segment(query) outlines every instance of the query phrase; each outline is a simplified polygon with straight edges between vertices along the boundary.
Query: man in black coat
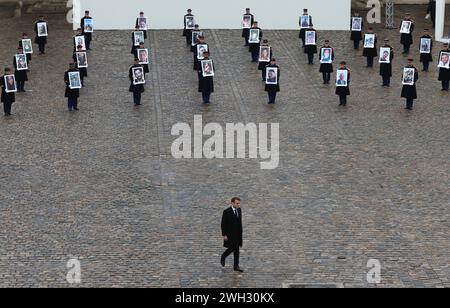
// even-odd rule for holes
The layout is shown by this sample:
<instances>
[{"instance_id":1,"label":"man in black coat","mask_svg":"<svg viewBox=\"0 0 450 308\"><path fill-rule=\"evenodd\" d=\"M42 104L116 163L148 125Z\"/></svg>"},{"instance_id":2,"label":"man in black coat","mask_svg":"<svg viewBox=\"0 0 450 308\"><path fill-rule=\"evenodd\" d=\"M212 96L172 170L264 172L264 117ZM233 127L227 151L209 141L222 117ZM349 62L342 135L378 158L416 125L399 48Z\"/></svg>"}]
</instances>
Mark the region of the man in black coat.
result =
<instances>
[{"instance_id":1,"label":"man in black coat","mask_svg":"<svg viewBox=\"0 0 450 308\"><path fill-rule=\"evenodd\" d=\"M413 37L414 23L411 18L410 14L409 13L405 15L404 21L408 21L411 22L410 30L409 33L402 33L401 36L401 43L404 47L403 55L404 54L409 54L410 50L410 47L413 43Z\"/></svg>"},{"instance_id":2,"label":"man in black coat","mask_svg":"<svg viewBox=\"0 0 450 308\"><path fill-rule=\"evenodd\" d=\"M243 271L239 266L239 248L243 246L243 237L242 216L242 212L240 206L241 200L236 197L231 200L231 207L227 208L223 213L221 225L222 233L224 240L224 246L228 249L221 255L221 265L225 267L225 261L228 256L232 253L234 253L234 271L243 272Z\"/></svg>"},{"instance_id":3,"label":"man in black coat","mask_svg":"<svg viewBox=\"0 0 450 308\"><path fill-rule=\"evenodd\" d=\"M305 35L310 32L314 32L314 38L315 36L314 44L307 44L308 42L308 38L305 37L305 42L304 53L306 53L308 57L308 63L309 65L313 65L314 63L314 55L317 54L317 43L316 45L317 39L317 33L312 24L311 24L309 28L305 31Z\"/></svg>"},{"instance_id":4,"label":"man in black coat","mask_svg":"<svg viewBox=\"0 0 450 308\"><path fill-rule=\"evenodd\" d=\"M259 22L255 21L251 29L258 29L259 31L259 41L260 42L256 43L249 42L249 52L251 53L252 61L253 63L257 63L259 58L259 54L261 42L263 36L263 32L261 28L258 27L258 23Z\"/></svg>"},{"instance_id":5,"label":"man in black coat","mask_svg":"<svg viewBox=\"0 0 450 308\"><path fill-rule=\"evenodd\" d=\"M329 60L334 61L335 57L334 50L329 44L329 40L325 40L325 42L324 46L320 49L319 58L321 60ZM329 84L331 79L331 74L333 71L333 64L331 63L321 63L319 71L320 72L322 73L323 77L324 84ZM326 54L322 51L328 52L331 48L331 52L327 55L324 56L324 59L322 59L322 53Z\"/></svg>"},{"instance_id":6,"label":"man in black coat","mask_svg":"<svg viewBox=\"0 0 450 308\"><path fill-rule=\"evenodd\" d=\"M377 37L375 34L374 47L372 48L367 48L365 47L363 51L363 57L364 55L367 59L367 67L372 69L374 61L372 60L378 55L377 48ZM368 30L367 34L374 34L373 30L374 29L370 27Z\"/></svg>"},{"instance_id":7,"label":"man in black coat","mask_svg":"<svg viewBox=\"0 0 450 308\"><path fill-rule=\"evenodd\" d=\"M250 29L248 28L243 28L242 35L245 41L245 46L249 46L249 44L248 42ZM244 17L246 16L250 16L250 25L253 25L254 23L254 15L250 13L250 8L246 8L246 14L245 12Z\"/></svg>"},{"instance_id":8,"label":"man in black coat","mask_svg":"<svg viewBox=\"0 0 450 308\"><path fill-rule=\"evenodd\" d=\"M307 16L309 15L308 10L309 9L305 9L304 8L303 13L299 18L299 25L301 29L299 35L299 37L302 41L302 47L305 47L305 31L313 25L313 20L311 16L309 16L309 23L308 25L302 25L302 18L303 16Z\"/></svg>"},{"instance_id":9,"label":"man in black coat","mask_svg":"<svg viewBox=\"0 0 450 308\"><path fill-rule=\"evenodd\" d=\"M77 57L78 52L83 52L82 47L80 46L78 46L78 50L77 51L73 53L73 60L75 64L75 68L79 70L80 74L80 77L82 86L84 86L84 78L87 77L88 77L88 72L86 67L79 67L78 62L78 55ZM87 63L87 59L85 59L86 64Z\"/></svg>"},{"instance_id":10,"label":"man in black coat","mask_svg":"<svg viewBox=\"0 0 450 308\"><path fill-rule=\"evenodd\" d=\"M145 47L145 43L141 42L138 48L138 49L135 50L134 58L137 59L135 58L139 59L139 62L141 62L140 55L138 53L139 50L142 49L146 49ZM144 74L150 73L149 72L149 65L147 64L140 64L143 66L144 70Z\"/></svg>"},{"instance_id":11,"label":"man in black coat","mask_svg":"<svg viewBox=\"0 0 450 308\"><path fill-rule=\"evenodd\" d=\"M281 74L280 69L276 62L276 59L272 58L270 64L266 66L266 71L269 70L269 77L266 81L265 90L268 94L269 100L268 104L275 104L276 97L278 92L280 92L280 78ZM270 76L270 68L277 68L277 76ZM276 78L277 83L273 84L271 79L275 79Z\"/></svg>"},{"instance_id":12,"label":"man in black coat","mask_svg":"<svg viewBox=\"0 0 450 308\"><path fill-rule=\"evenodd\" d=\"M15 101L15 93L13 92L7 93L6 90L7 85L5 80L5 76L7 75L11 75L12 74L12 70L8 67L4 69L6 70L4 75L0 77L1 97L1 101L4 105L4 112L7 117L12 115L11 112L12 105ZM12 84L13 80L11 77L11 82Z\"/></svg>"},{"instance_id":13,"label":"man in black coat","mask_svg":"<svg viewBox=\"0 0 450 308\"><path fill-rule=\"evenodd\" d=\"M136 23L135 28L139 28L140 29L144 32L144 39L147 39L147 29L142 29L141 28L140 22L140 18L141 19L145 18L145 16L144 12L141 11L138 18L136 19Z\"/></svg>"},{"instance_id":14,"label":"man in black coat","mask_svg":"<svg viewBox=\"0 0 450 308\"><path fill-rule=\"evenodd\" d=\"M198 71L198 75L199 83L198 92L202 93L203 102L206 104L210 104L210 99L211 93L215 92L214 91L214 78L213 76L209 76L205 77L203 75L202 63L200 62L210 60L209 56L209 52L205 52L204 55L204 59L201 61L199 61ZM212 67L214 71L215 67L214 69L214 63L212 63Z\"/></svg>"},{"instance_id":15,"label":"man in black coat","mask_svg":"<svg viewBox=\"0 0 450 308\"><path fill-rule=\"evenodd\" d=\"M407 66L404 67L407 68L413 68L414 70L414 84L412 85L403 85L402 90L401 96L402 98L406 98L406 104L407 104L405 109L409 110L413 110L413 105L414 99L417 99L417 95L416 84L419 78L418 71L413 64L413 59L409 57Z\"/></svg>"},{"instance_id":16,"label":"man in black coat","mask_svg":"<svg viewBox=\"0 0 450 308\"><path fill-rule=\"evenodd\" d=\"M433 28L435 28L436 22L436 1L434 0L430 0L428 6L427 10L427 14L430 14L431 20L433 24Z\"/></svg>"},{"instance_id":17,"label":"man in black coat","mask_svg":"<svg viewBox=\"0 0 450 308\"><path fill-rule=\"evenodd\" d=\"M47 36L38 36L38 23L46 22L44 16L40 16L38 20L35 23L35 31L36 35L35 39L35 43L38 44L39 48L39 55L45 54L45 47L48 41L47 40ZM47 23L47 35L48 33L48 25Z\"/></svg>"},{"instance_id":18,"label":"man in black coat","mask_svg":"<svg viewBox=\"0 0 450 308\"><path fill-rule=\"evenodd\" d=\"M201 68L201 64L200 61L204 59L199 59L199 57L202 58L200 57L198 52L199 50L198 46L201 45L206 45L206 47L200 46L200 49L207 49L203 51L203 56L205 56L204 51L208 51L208 55L210 55L210 51L209 46L205 41L205 37L202 35L198 37L198 42L195 46L193 54L194 63L193 66L193 70L198 72Z\"/></svg>"},{"instance_id":19,"label":"man in black coat","mask_svg":"<svg viewBox=\"0 0 450 308\"><path fill-rule=\"evenodd\" d=\"M450 79L450 69L442 67L440 67L439 72L439 78L438 80L442 82L442 87L441 91L449 91ZM444 42L443 47L443 48L440 52L439 57L439 61L441 65L442 59L446 59L447 63L450 59L446 56L442 57L442 53L450 53L449 44Z\"/></svg>"},{"instance_id":20,"label":"man in black coat","mask_svg":"<svg viewBox=\"0 0 450 308\"><path fill-rule=\"evenodd\" d=\"M133 68L139 67L143 66L139 64L139 60L140 59L136 58L133 65L129 68L129 75L130 83L129 92L133 92L133 98L134 104L135 106L139 106L141 105L141 101L142 93L146 91L143 84L134 84Z\"/></svg>"},{"instance_id":21,"label":"man in black coat","mask_svg":"<svg viewBox=\"0 0 450 308\"><path fill-rule=\"evenodd\" d=\"M187 29L186 17L193 16L192 11L193 10L189 9L188 8L186 16L185 14L184 17L184 22L183 20L184 26L183 35L186 39L186 42L189 47L191 44L191 38L192 40L191 33L192 29Z\"/></svg>"},{"instance_id":22,"label":"man in black coat","mask_svg":"<svg viewBox=\"0 0 450 308\"><path fill-rule=\"evenodd\" d=\"M382 86L385 87L390 87L390 82L392 75L392 62L394 58L394 51L393 47L389 45L389 41L390 40L386 39L384 40L385 44L381 47L390 49L389 62L390 63L380 63L380 76L382 76L383 83ZM379 56L383 59L387 55L381 55Z\"/></svg>"},{"instance_id":23,"label":"man in black coat","mask_svg":"<svg viewBox=\"0 0 450 308\"><path fill-rule=\"evenodd\" d=\"M263 52L263 53L264 58L266 55L268 56L268 61L266 61L263 59L265 61L261 61L262 59L259 59L259 63L258 68L262 73L262 81L265 82L266 80L266 68L269 63L270 65L270 61L273 57L273 52L272 48L269 44L269 42L266 38L261 45L260 47L265 47L264 51L265 50L268 50L265 48L269 48L270 52L266 53L268 54L264 54L266 52Z\"/></svg>"},{"instance_id":24,"label":"man in black coat","mask_svg":"<svg viewBox=\"0 0 450 308\"><path fill-rule=\"evenodd\" d=\"M336 95L338 95L340 100L340 105L338 106L346 106L347 104L347 96L351 95L350 94L350 88L349 90L350 81L350 70L347 68L345 60L340 63L340 67L339 70L345 70L348 72L347 75L347 82L346 86L337 86L336 89Z\"/></svg>"},{"instance_id":25,"label":"man in black coat","mask_svg":"<svg viewBox=\"0 0 450 308\"><path fill-rule=\"evenodd\" d=\"M18 64L15 56L14 55L13 62L13 63L15 71L14 73L17 84L18 92L26 92L24 88L25 86L25 82L28 81L28 73L27 75L28 70L19 70L18 68ZM20 47L18 49L18 54L24 54L23 49L24 48Z\"/></svg>"},{"instance_id":26,"label":"man in black coat","mask_svg":"<svg viewBox=\"0 0 450 308\"><path fill-rule=\"evenodd\" d=\"M363 19L361 19L361 30L359 31L353 31L353 19L352 17L351 24L351 40L353 41L354 45L354 49L357 50L359 49L360 41L362 41L363 37L362 36L362 30L364 26ZM360 18L360 14L357 12L355 12L353 17L356 18Z\"/></svg>"},{"instance_id":27,"label":"man in black coat","mask_svg":"<svg viewBox=\"0 0 450 308\"><path fill-rule=\"evenodd\" d=\"M22 38L19 42L19 47L20 47L24 48L23 44L23 40L25 40L29 39L27 33L23 32L25 33L22 33ZM27 59L28 63L30 63L32 59L31 53L26 53L27 57ZM24 50L25 52L25 49Z\"/></svg>"},{"instance_id":28,"label":"man in black coat","mask_svg":"<svg viewBox=\"0 0 450 308\"><path fill-rule=\"evenodd\" d=\"M420 62L422 62L423 66L423 71L428 73L430 61L431 62L433 62L432 52L433 48L433 39L431 35L430 36L429 31L428 29L424 29L423 35L421 38L421 45L422 43L422 39L429 39L430 41L429 52L421 52L420 57ZM420 50L422 50L421 46L419 46L420 48Z\"/></svg>"},{"instance_id":29,"label":"man in black coat","mask_svg":"<svg viewBox=\"0 0 450 308\"><path fill-rule=\"evenodd\" d=\"M87 9L85 12L85 15L81 20L82 35L86 36L85 37L86 48L87 50L91 50L90 47L92 39L92 32L86 32L85 25L85 20L88 19L92 19L91 15L90 17L90 13Z\"/></svg>"},{"instance_id":30,"label":"man in black coat","mask_svg":"<svg viewBox=\"0 0 450 308\"><path fill-rule=\"evenodd\" d=\"M78 107L79 89L71 89L70 87L69 72L78 72L78 68L77 70L74 63L70 63L69 66L69 70L66 71L64 75L64 81L66 86L65 95L65 96L68 100L68 110L70 111L74 110L79 111Z\"/></svg>"}]
</instances>

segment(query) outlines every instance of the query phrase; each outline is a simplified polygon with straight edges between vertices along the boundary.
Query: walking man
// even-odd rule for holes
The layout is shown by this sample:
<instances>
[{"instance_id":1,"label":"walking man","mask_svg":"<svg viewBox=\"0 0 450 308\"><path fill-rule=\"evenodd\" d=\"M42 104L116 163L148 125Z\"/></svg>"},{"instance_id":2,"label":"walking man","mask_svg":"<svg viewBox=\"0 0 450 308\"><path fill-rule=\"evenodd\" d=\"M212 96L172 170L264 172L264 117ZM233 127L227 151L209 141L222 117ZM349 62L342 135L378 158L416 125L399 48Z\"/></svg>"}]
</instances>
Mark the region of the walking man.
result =
<instances>
[{"instance_id":1,"label":"walking man","mask_svg":"<svg viewBox=\"0 0 450 308\"><path fill-rule=\"evenodd\" d=\"M231 200L231 207L227 208L223 213L221 226L222 230L222 235L224 239L224 245L227 249L221 257L221 265L225 267L225 262L227 257L232 253L234 253L234 271L241 272L242 274L243 270L239 266L239 248L242 247L243 239L242 216L242 212L240 207L241 201L239 198L235 197Z\"/></svg>"}]
</instances>

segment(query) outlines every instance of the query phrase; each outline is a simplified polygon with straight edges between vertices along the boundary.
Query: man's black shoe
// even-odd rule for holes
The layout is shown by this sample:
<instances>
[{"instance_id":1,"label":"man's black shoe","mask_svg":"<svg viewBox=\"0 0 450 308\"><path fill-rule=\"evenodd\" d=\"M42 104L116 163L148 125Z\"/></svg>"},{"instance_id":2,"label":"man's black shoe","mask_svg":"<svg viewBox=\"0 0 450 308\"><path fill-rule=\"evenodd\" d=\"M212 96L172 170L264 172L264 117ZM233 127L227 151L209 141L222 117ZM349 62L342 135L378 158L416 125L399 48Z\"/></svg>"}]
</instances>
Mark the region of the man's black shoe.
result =
<instances>
[{"instance_id":1,"label":"man's black shoe","mask_svg":"<svg viewBox=\"0 0 450 308\"><path fill-rule=\"evenodd\" d=\"M235 267L234 270L235 271L243 273L244 271L239 267Z\"/></svg>"}]
</instances>

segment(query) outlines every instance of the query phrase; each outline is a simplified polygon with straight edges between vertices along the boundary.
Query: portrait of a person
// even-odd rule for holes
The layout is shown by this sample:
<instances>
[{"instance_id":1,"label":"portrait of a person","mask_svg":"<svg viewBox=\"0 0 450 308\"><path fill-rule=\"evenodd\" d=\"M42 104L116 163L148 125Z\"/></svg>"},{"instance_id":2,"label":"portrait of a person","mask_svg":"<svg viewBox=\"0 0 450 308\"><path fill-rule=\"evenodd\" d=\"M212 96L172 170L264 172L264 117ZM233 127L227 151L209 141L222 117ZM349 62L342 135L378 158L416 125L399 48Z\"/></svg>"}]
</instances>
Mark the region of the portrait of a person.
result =
<instances>
[{"instance_id":1,"label":"portrait of a person","mask_svg":"<svg viewBox=\"0 0 450 308\"><path fill-rule=\"evenodd\" d=\"M79 52L78 54L77 52L78 67L86 67L87 65L87 58L85 53L83 52Z\"/></svg>"},{"instance_id":2,"label":"portrait of a person","mask_svg":"<svg viewBox=\"0 0 450 308\"><path fill-rule=\"evenodd\" d=\"M8 92L15 92L16 90L16 85L14 75L7 75L9 76L5 76L6 90Z\"/></svg>"},{"instance_id":3,"label":"portrait of a person","mask_svg":"<svg viewBox=\"0 0 450 308\"><path fill-rule=\"evenodd\" d=\"M140 50L139 53L139 62L142 64L148 64L149 60L148 59L148 51L146 50Z\"/></svg>"},{"instance_id":4,"label":"portrait of a person","mask_svg":"<svg viewBox=\"0 0 450 308\"><path fill-rule=\"evenodd\" d=\"M270 52L269 48L261 48L260 61L263 62L270 62Z\"/></svg>"},{"instance_id":5,"label":"portrait of a person","mask_svg":"<svg viewBox=\"0 0 450 308\"><path fill-rule=\"evenodd\" d=\"M268 69L267 74L267 83L277 83L277 74L276 70L270 69Z\"/></svg>"},{"instance_id":6,"label":"portrait of a person","mask_svg":"<svg viewBox=\"0 0 450 308\"><path fill-rule=\"evenodd\" d=\"M345 74L341 73L340 75L339 73L339 79L338 77L337 85L342 86L346 86L347 84L347 82Z\"/></svg>"},{"instance_id":7,"label":"portrait of a person","mask_svg":"<svg viewBox=\"0 0 450 308\"><path fill-rule=\"evenodd\" d=\"M324 50L323 48L322 61L324 63L330 63L332 60L331 49L327 48L325 48Z\"/></svg>"},{"instance_id":8,"label":"portrait of a person","mask_svg":"<svg viewBox=\"0 0 450 308\"><path fill-rule=\"evenodd\" d=\"M301 27L304 28L308 28L310 24L310 16L308 15L303 15L301 18Z\"/></svg>"},{"instance_id":9,"label":"portrait of a person","mask_svg":"<svg viewBox=\"0 0 450 308\"><path fill-rule=\"evenodd\" d=\"M143 70L142 68L137 68L133 70L134 82L134 84L140 84L145 83L144 75Z\"/></svg>"},{"instance_id":10,"label":"portrait of a person","mask_svg":"<svg viewBox=\"0 0 450 308\"><path fill-rule=\"evenodd\" d=\"M390 52L388 50L384 50L386 51L383 51L380 61L381 62L390 62Z\"/></svg>"},{"instance_id":11,"label":"portrait of a person","mask_svg":"<svg viewBox=\"0 0 450 308\"><path fill-rule=\"evenodd\" d=\"M306 44L311 44L311 45L315 44L315 32L313 31L308 31L307 33L306 40Z\"/></svg>"},{"instance_id":12,"label":"portrait of a person","mask_svg":"<svg viewBox=\"0 0 450 308\"><path fill-rule=\"evenodd\" d=\"M450 66L449 60L450 58L449 59L450 54L446 53L442 53L440 58L439 67L444 68L449 68Z\"/></svg>"}]
</instances>

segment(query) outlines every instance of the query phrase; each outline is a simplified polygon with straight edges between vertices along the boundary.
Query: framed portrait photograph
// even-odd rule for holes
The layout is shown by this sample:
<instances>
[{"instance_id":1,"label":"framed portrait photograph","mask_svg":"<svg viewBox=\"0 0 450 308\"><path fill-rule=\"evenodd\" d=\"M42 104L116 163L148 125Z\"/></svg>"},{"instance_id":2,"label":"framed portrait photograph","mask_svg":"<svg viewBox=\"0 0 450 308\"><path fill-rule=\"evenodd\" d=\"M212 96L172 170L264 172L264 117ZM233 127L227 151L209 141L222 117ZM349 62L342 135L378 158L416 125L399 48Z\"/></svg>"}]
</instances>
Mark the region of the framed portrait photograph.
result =
<instances>
[{"instance_id":1,"label":"framed portrait photograph","mask_svg":"<svg viewBox=\"0 0 450 308\"><path fill-rule=\"evenodd\" d=\"M146 17L138 17L138 24L139 30L143 31L148 30L148 26L147 19Z\"/></svg>"},{"instance_id":2,"label":"framed portrait photograph","mask_svg":"<svg viewBox=\"0 0 450 308\"><path fill-rule=\"evenodd\" d=\"M260 30L258 29L250 29L249 38L249 43L260 43L260 37L259 39L260 34Z\"/></svg>"},{"instance_id":3,"label":"framed portrait photograph","mask_svg":"<svg viewBox=\"0 0 450 308\"><path fill-rule=\"evenodd\" d=\"M44 37L48 36L48 32L47 23L45 22L40 22L38 23L37 24L37 33L38 37Z\"/></svg>"},{"instance_id":4,"label":"framed portrait photograph","mask_svg":"<svg viewBox=\"0 0 450 308\"><path fill-rule=\"evenodd\" d=\"M271 48L270 46L260 46L259 58L259 62L270 62Z\"/></svg>"},{"instance_id":5,"label":"framed portrait photograph","mask_svg":"<svg viewBox=\"0 0 450 308\"><path fill-rule=\"evenodd\" d=\"M300 23L301 29L308 28L309 28L310 24L310 15L302 15L300 18Z\"/></svg>"},{"instance_id":6,"label":"framed portrait photograph","mask_svg":"<svg viewBox=\"0 0 450 308\"><path fill-rule=\"evenodd\" d=\"M204 53L209 51L208 46L207 44L197 44L197 58L198 60L202 60L206 57L204 57Z\"/></svg>"},{"instance_id":7,"label":"framed portrait photograph","mask_svg":"<svg viewBox=\"0 0 450 308\"><path fill-rule=\"evenodd\" d=\"M305 34L305 45L316 45L316 32L314 31L306 31Z\"/></svg>"},{"instance_id":8,"label":"framed portrait photograph","mask_svg":"<svg viewBox=\"0 0 450 308\"><path fill-rule=\"evenodd\" d=\"M348 85L348 71L346 70L337 70L336 76L336 86L339 87L347 87Z\"/></svg>"},{"instance_id":9,"label":"framed portrait photograph","mask_svg":"<svg viewBox=\"0 0 450 308\"><path fill-rule=\"evenodd\" d=\"M92 33L94 32L93 19L87 18L84 21L84 32L88 33Z\"/></svg>"},{"instance_id":10,"label":"framed portrait photograph","mask_svg":"<svg viewBox=\"0 0 450 308\"><path fill-rule=\"evenodd\" d=\"M78 52L76 53L77 63L77 67L80 68L88 68L87 53L85 52Z\"/></svg>"},{"instance_id":11,"label":"framed portrait photograph","mask_svg":"<svg viewBox=\"0 0 450 308\"><path fill-rule=\"evenodd\" d=\"M192 31L192 46L195 46L198 42L198 37L203 35L203 32L201 31Z\"/></svg>"},{"instance_id":12,"label":"framed portrait photograph","mask_svg":"<svg viewBox=\"0 0 450 308\"><path fill-rule=\"evenodd\" d=\"M414 79L415 69L413 68L405 68L403 69L403 73L402 84L405 85L410 85L410 86L414 85Z\"/></svg>"},{"instance_id":13,"label":"framed portrait photograph","mask_svg":"<svg viewBox=\"0 0 450 308\"><path fill-rule=\"evenodd\" d=\"M202 72L202 76L205 77L210 77L214 76L214 69L212 60L203 60L202 62L201 60Z\"/></svg>"},{"instance_id":14,"label":"framed portrait photograph","mask_svg":"<svg viewBox=\"0 0 450 308\"><path fill-rule=\"evenodd\" d=\"M245 29L250 29L252 25L251 23L252 19L252 16L250 15L244 15L243 18L242 23L242 27Z\"/></svg>"},{"instance_id":15,"label":"framed portrait photograph","mask_svg":"<svg viewBox=\"0 0 450 308\"><path fill-rule=\"evenodd\" d=\"M362 30L362 21L363 21L362 17L352 17L352 26L351 31L357 31L361 32Z\"/></svg>"},{"instance_id":16,"label":"framed portrait photograph","mask_svg":"<svg viewBox=\"0 0 450 308\"><path fill-rule=\"evenodd\" d=\"M80 74L77 70L77 72L70 72L68 73L69 77L69 88L72 89L80 89L82 88Z\"/></svg>"},{"instance_id":17,"label":"framed portrait photograph","mask_svg":"<svg viewBox=\"0 0 450 308\"><path fill-rule=\"evenodd\" d=\"M405 34L410 34L411 32L411 28L412 22L410 21L404 21L406 20L402 21L401 27L400 29L400 33Z\"/></svg>"},{"instance_id":18,"label":"framed portrait photograph","mask_svg":"<svg viewBox=\"0 0 450 308\"><path fill-rule=\"evenodd\" d=\"M185 23L186 29L191 29L189 30L195 29L195 21L194 16L185 16Z\"/></svg>"},{"instance_id":19,"label":"framed portrait photograph","mask_svg":"<svg viewBox=\"0 0 450 308\"><path fill-rule=\"evenodd\" d=\"M266 84L270 84L274 85L278 84L278 68L274 67L268 67L266 70Z\"/></svg>"},{"instance_id":20,"label":"framed portrait photograph","mask_svg":"<svg viewBox=\"0 0 450 308\"><path fill-rule=\"evenodd\" d=\"M320 59L320 63L325 64L331 64L332 62L332 48L322 48L321 51Z\"/></svg>"},{"instance_id":21,"label":"framed portrait photograph","mask_svg":"<svg viewBox=\"0 0 450 308\"><path fill-rule=\"evenodd\" d=\"M75 42L76 50L79 50L86 51L86 47L85 36L83 35L79 36L75 36ZM81 46L81 49L77 48Z\"/></svg>"},{"instance_id":22,"label":"framed portrait photograph","mask_svg":"<svg viewBox=\"0 0 450 308\"><path fill-rule=\"evenodd\" d=\"M16 68L18 71L27 70L28 70L28 66L26 54L17 54L15 55L16 63Z\"/></svg>"},{"instance_id":23,"label":"framed portrait photograph","mask_svg":"<svg viewBox=\"0 0 450 308\"><path fill-rule=\"evenodd\" d=\"M375 48L375 34L365 34L364 41L364 48Z\"/></svg>"},{"instance_id":24,"label":"framed portrait photograph","mask_svg":"<svg viewBox=\"0 0 450 308\"><path fill-rule=\"evenodd\" d=\"M5 92L8 93L13 93L17 92L17 86L16 82L15 77L14 75L5 75L4 78L5 88Z\"/></svg>"},{"instance_id":25,"label":"framed portrait photograph","mask_svg":"<svg viewBox=\"0 0 450 308\"><path fill-rule=\"evenodd\" d=\"M144 32L142 31L135 31L133 32L134 34L134 46L140 46L141 41L142 42L145 42Z\"/></svg>"},{"instance_id":26,"label":"framed portrait photograph","mask_svg":"<svg viewBox=\"0 0 450 308\"><path fill-rule=\"evenodd\" d=\"M134 85L145 84L145 76L143 67L136 67L132 68L133 79L133 83Z\"/></svg>"},{"instance_id":27,"label":"framed portrait photograph","mask_svg":"<svg viewBox=\"0 0 450 308\"><path fill-rule=\"evenodd\" d=\"M439 62L438 67L441 68L449 69L450 67L450 53L448 52L441 52L439 58Z\"/></svg>"},{"instance_id":28,"label":"framed portrait photograph","mask_svg":"<svg viewBox=\"0 0 450 308\"><path fill-rule=\"evenodd\" d=\"M148 49L138 49L137 52L138 57L139 61L139 64L149 64L149 53Z\"/></svg>"},{"instance_id":29,"label":"framed portrait photograph","mask_svg":"<svg viewBox=\"0 0 450 308\"><path fill-rule=\"evenodd\" d=\"M381 47L380 50L380 54L379 63L390 63L390 61L391 49L389 48Z\"/></svg>"},{"instance_id":30,"label":"framed portrait photograph","mask_svg":"<svg viewBox=\"0 0 450 308\"><path fill-rule=\"evenodd\" d=\"M430 54L431 52L431 48L432 40L429 38L421 38L420 47L420 53Z\"/></svg>"},{"instance_id":31,"label":"framed portrait photograph","mask_svg":"<svg viewBox=\"0 0 450 308\"><path fill-rule=\"evenodd\" d=\"M30 39L23 39L22 42L23 50L25 54L32 54L33 52L33 47L32 40Z\"/></svg>"}]
</instances>

